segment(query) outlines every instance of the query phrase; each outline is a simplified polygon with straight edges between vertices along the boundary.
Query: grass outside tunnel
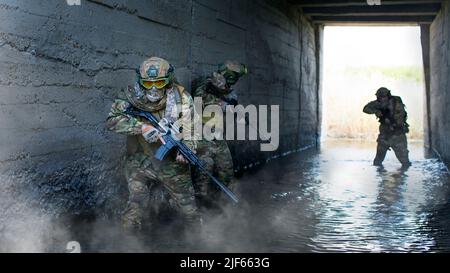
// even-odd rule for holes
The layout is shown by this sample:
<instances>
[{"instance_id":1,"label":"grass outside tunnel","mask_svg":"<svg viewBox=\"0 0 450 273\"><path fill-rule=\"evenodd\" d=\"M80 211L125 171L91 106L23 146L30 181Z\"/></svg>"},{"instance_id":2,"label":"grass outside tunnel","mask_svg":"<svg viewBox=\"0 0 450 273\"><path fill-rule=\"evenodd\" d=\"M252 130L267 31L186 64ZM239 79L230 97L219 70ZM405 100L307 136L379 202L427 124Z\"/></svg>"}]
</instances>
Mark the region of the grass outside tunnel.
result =
<instances>
[{"instance_id":1,"label":"grass outside tunnel","mask_svg":"<svg viewBox=\"0 0 450 273\"><path fill-rule=\"evenodd\" d=\"M406 106L410 128L409 139L418 140L423 140L423 129L424 79L421 55L420 32L419 27L326 27L325 32L324 57L323 119L323 130L322 135L326 138L338 138L372 140L377 138L379 124L374 115L363 114L362 110L365 104L376 99L375 94L376 90L381 87L387 87L392 91L393 95L400 96Z\"/></svg>"}]
</instances>

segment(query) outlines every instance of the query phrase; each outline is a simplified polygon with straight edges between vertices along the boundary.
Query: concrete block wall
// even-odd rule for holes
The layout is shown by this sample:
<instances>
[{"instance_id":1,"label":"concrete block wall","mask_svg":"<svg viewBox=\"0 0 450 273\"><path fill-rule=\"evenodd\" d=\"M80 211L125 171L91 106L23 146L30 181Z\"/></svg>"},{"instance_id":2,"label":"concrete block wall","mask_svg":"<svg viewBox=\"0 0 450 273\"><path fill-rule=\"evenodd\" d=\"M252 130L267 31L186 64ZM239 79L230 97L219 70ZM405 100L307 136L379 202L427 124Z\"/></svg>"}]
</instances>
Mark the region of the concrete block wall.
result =
<instances>
[{"instance_id":1,"label":"concrete block wall","mask_svg":"<svg viewBox=\"0 0 450 273\"><path fill-rule=\"evenodd\" d=\"M195 77L210 73L225 59L237 59L249 65L250 73L237 87L242 104L280 104L281 136L279 154L314 144L316 140L317 116L317 75L315 29L297 10L282 1L259 0L255 1L237 0L175 0L171 1L153 0L81 0L81 6L68 6L64 0L0 0L0 138L0 233L10 218L21 219L32 213L52 215L91 213L99 216L120 213L126 193L126 186L123 180L122 168L125 151L125 138L105 130L104 122L116 93L134 80L134 69L147 57L156 55L166 58L175 66L178 80L188 88ZM259 153L259 143L233 143L233 150L240 166L275 155Z\"/></svg>"},{"instance_id":2,"label":"concrete block wall","mask_svg":"<svg viewBox=\"0 0 450 273\"><path fill-rule=\"evenodd\" d=\"M450 104L450 49L450 7L449 3L444 1L442 10L430 27L430 78L429 115L431 135L431 144L434 150L438 152L447 165L450 163L450 143L449 139L450 131L450 120L448 112L448 107Z\"/></svg>"}]
</instances>

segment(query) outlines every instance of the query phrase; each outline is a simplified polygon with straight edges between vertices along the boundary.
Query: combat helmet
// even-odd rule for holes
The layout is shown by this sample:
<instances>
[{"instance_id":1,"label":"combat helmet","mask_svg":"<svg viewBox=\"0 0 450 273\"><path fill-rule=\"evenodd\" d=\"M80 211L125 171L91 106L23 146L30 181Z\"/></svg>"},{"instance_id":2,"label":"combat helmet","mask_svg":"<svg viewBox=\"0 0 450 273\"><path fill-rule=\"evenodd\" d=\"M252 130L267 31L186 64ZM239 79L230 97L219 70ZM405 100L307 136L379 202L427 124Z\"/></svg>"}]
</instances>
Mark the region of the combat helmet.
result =
<instances>
[{"instance_id":1,"label":"combat helmet","mask_svg":"<svg viewBox=\"0 0 450 273\"><path fill-rule=\"evenodd\" d=\"M388 89L384 87L382 87L378 89L375 95L378 97L391 97L391 91Z\"/></svg>"},{"instance_id":2,"label":"combat helmet","mask_svg":"<svg viewBox=\"0 0 450 273\"><path fill-rule=\"evenodd\" d=\"M246 66L246 65L243 64L236 61L228 60L223 63L219 65L218 72L224 76L226 80L228 85L232 85L236 83L240 77L244 76L244 75L248 74L248 70Z\"/></svg>"},{"instance_id":3,"label":"combat helmet","mask_svg":"<svg viewBox=\"0 0 450 273\"><path fill-rule=\"evenodd\" d=\"M151 57L143 62L140 67L138 73L139 82L143 88L148 89L154 88L161 89L173 83L174 75L174 69L172 65L167 61L161 58L157 57Z\"/></svg>"},{"instance_id":4,"label":"combat helmet","mask_svg":"<svg viewBox=\"0 0 450 273\"><path fill-rule=\"evenodd\" d=\"M145 60L136 71L136 81L134 87L129 87L125 93L129 101L136 107L142 110L151 111L159 110L165 107L166 99L166 89L171 87L174 82L174 67L167 61L158 57L152 57Z\"/></svg>"}]
</instances>

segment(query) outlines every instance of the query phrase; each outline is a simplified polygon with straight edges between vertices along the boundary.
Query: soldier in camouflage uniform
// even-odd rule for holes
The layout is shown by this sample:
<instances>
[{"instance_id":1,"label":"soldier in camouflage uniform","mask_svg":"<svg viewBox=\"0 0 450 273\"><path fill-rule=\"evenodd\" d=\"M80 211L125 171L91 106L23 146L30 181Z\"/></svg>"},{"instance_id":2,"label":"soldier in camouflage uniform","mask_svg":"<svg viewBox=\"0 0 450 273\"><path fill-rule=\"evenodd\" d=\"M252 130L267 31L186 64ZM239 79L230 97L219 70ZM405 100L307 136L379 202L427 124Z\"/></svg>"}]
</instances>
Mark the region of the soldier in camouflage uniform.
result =
<instances>
[{"instance_id":1,"label":"soldier in camouflage uniform","mask_svg":"<svg viewBox=\"0 0 450 273\"><path fill-rule=\"evenodd\" d=\"M220 106L225 113L226 106L231 105L235 106L238 104L236 92L231 87L243 76L247 74L247 69L245 65L235 61L227 61L223 64L219 65L219 69L210 76L200 80L198 86L194 87L192 94L193 97L202 97L203 109L207 106L212 105ZM209 171L216 175L216 177L226 185L232 187L234 174L233 162L229 147L224 139L220 140L218 139L210 140L204 139L198 142L198 156L207 163L209 167ZM212 200L216 199L216 195L219 190L210 182L208 177L197 172L194 173L197 198L204 204L211 204ZM204 126L212 119L208 117L203 117L202 121ZM214 128L215 133L223 134L223 128Z\"/></svg>"},{"instance_id":2,"label":"soldier in camouflage uniform","mask_svg":"<svg viewBox=\"0 0 450 273\"><path fill-rule=\"evenodd\" d=\"M189 166L183 156L174 151L174 154L169 155L162 161L158 161L155 157L155 152L161 144L159 132L145 120L139 117L133 117L124 112L132 106L141 110L151 112L158 118L165 118L173 122L180 122L183 128L191 130L193 125L191 121L193 112L193 100L181 85L175 84L173 78L174 68L165 60L157 57L153 57L143 62L140 67L135 85L121 92L113 104L107 120L107 129L128 136L127 143L128 148L125 172L129 191L129 198L126 210L123 215L123 226L127 229L138 230L142 228L143 220L147 212L150 190L155 183L161 183L189 222L193 223L199 220L191 178ZM182 140L186 145L195 151L196 143L192 140Z\"/></svg>"},{"instance_id":3,"label":"soldier in camouflage uniform","mask_svg":"<svg viewBox=\"0 0 450 273\"><path fill-rule=\"evenodd\" d=\"M377 153L373 163L376 166L381 166L385 158L387 152L391 147L394 151L396 156L401 163L403 167L409 167L411 164L409 160L409 153L407 145L407 139L406 135L409 131L409 126L407 122L407 113L401 98L397 96L392 96L390 90L383 87L376 92L377 100L371 102L366 105L363 110L367 114L375 114L379 120L380 124L379 130L380 132L377 140L378 144L377 149Z\"/></svg>"}]
</instances>

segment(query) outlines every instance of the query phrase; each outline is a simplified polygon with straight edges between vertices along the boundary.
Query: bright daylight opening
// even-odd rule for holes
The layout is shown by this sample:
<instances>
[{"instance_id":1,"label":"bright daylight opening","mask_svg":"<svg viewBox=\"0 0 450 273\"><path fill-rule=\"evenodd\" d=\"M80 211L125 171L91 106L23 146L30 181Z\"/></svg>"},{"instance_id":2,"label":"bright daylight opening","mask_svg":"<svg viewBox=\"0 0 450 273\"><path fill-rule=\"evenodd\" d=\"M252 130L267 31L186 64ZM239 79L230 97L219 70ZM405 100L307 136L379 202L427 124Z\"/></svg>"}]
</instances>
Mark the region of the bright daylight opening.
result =
<instances>
[{"instance_id":1,"label":"bright daylight opening","mask_svg":"<svg viewBox=\"0 0 450 273\"><path fill-rule=\"evenodd\" d=\"M365 104L376 99L375 93L379 87L386 87L391 90L393 95L400 96L406 106L410 127L409 140L423 140L424 98L424 90L423 67L419 27L394 27L330 26L325 28L324 39L324 54L323 113L322 140L339 138L344 139L354 139L375 140L378 134L378 123L374 115L363 114L362 110Z\"/></svg>"}]
</instances>

